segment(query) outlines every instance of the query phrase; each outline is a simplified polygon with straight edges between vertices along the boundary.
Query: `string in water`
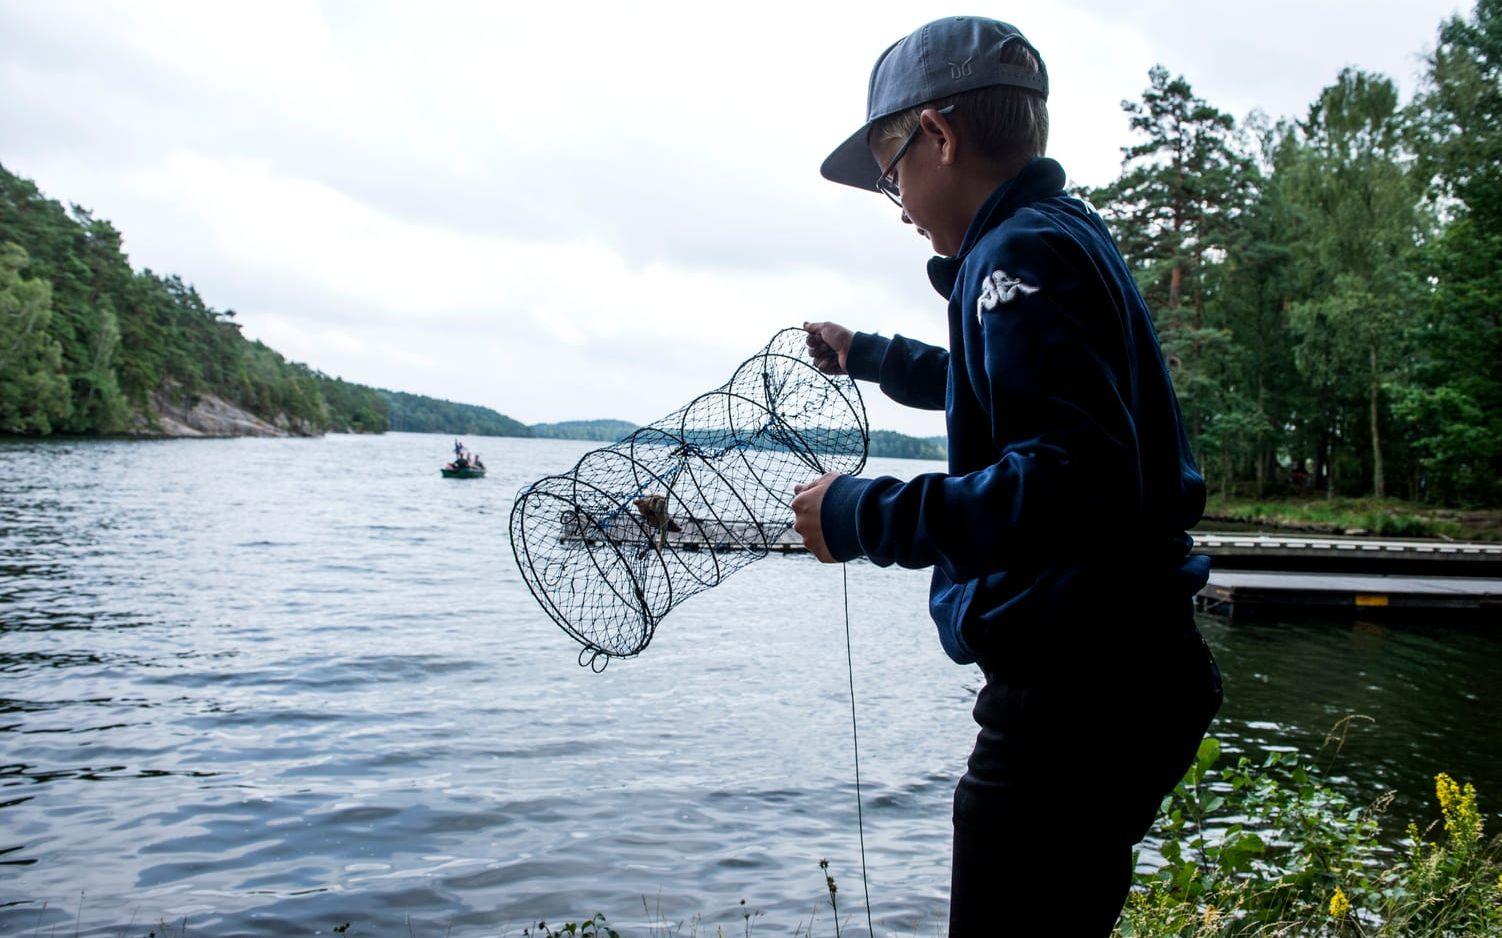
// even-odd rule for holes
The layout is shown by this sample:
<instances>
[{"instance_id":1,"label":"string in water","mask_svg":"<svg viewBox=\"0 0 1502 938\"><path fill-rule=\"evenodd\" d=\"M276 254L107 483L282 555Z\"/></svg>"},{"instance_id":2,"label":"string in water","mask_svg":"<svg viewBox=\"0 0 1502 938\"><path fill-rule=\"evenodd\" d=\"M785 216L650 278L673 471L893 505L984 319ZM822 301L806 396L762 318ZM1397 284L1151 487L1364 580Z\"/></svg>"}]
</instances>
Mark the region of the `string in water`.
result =
<instances>
[{"instance_id":1,"label":"string in water","mask_svg":"<svg viewBox=\"0 0 1502 938\"><path fill-rule=\"evenodd\" d=\"M853 658L850 628L848 578L847 564L841 564L843 603L847 652L847 667L851 704L852 730L860 854L866 916L868 921L868 934L874 938L875 934L872 922L870 897L864 840L864 830L860 772L856 702L853 675Z\"/></svg>"}]
</instances>

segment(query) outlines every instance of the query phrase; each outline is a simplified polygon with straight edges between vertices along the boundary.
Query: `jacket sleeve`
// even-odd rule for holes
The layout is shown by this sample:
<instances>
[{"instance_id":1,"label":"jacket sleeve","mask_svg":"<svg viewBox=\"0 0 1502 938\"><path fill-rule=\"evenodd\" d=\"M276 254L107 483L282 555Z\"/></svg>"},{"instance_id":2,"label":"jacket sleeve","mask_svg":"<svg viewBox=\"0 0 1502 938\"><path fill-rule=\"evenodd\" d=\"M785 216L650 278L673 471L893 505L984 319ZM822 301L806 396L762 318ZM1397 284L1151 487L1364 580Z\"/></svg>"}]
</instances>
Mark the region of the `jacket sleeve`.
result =
<instances>
[{"instance_id":1,"label":"jacket sleeve","mask_svg":"<svg viewBox=\"0 0 1502 938\"><path fill-rule=\"evenodd\" d=\"M976 391L986 403L999 459L981 470L961 475L930 473L910 479L837 477L826 492L820 513L825 539L837 561L865 555L878 565L939 566L957 583L1000 570L1037 565L1064 546L1069 537L1111 537L1140 516L1143 498L1134 427L1113 362L1122 362L1124 341L1114 313L1102 292L1082 290L1074 272L1091 266L1065 264L1037 232L1020 245L1005 244L986 258L969 257L960 314L967 317L966 343L983 343L984 387L975 375Z\"/></svg>"},{"instance_id":2,"label":"jacket sleeve","mask_svg":"<svg viewBox=\"0 0 1502 938\"><path fill-rule=\"evenodd\" d=\"M857 332L847 353L846 370L854 378L876 382L887 396L905 406L933 410L944 410L946 405L949 353L947 349L899 336L890 339L874 334Z\"/></svg>"}]
</instances>

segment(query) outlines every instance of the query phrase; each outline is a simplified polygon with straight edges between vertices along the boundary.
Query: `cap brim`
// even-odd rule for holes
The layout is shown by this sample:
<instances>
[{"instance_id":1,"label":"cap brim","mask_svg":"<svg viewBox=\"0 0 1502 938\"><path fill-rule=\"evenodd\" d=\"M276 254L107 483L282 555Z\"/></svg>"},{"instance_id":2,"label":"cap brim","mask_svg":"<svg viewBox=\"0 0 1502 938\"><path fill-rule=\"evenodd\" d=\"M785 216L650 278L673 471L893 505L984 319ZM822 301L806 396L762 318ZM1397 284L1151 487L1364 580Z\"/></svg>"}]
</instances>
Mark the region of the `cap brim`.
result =
<instances>
[{"instance_id":1,"label":"cap brim","mask_svg":"<svg viewBox=\"0 0 1502 938\"><path fill-rule=\"evenodd\" d=\"M868 145L867 139L870 123L860 128L836 148L825 160L820 168L821 175L828 180L872 192L879 192L876 181L881 168L876 162Z\"/></svg>"}]
</instances>

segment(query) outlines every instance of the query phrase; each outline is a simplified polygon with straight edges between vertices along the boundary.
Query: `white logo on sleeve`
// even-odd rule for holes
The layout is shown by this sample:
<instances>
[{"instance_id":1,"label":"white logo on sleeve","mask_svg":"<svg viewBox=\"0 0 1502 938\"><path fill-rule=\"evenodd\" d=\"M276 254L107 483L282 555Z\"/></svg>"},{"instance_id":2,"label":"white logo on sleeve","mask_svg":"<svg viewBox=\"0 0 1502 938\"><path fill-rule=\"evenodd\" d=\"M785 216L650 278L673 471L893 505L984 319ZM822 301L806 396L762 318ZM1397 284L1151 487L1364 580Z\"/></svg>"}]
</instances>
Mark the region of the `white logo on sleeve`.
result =
<instances>
[{"instance_id":1,"label":"white logo on sleeve","mask_svg":"<svg viewBox=\"0 0 1502 938\"><path fill-rule=\"evenodd\" d=\"M994 309L1000 304L1008 303L1019 295L1029 295L1037 292L1039 288L1025 283L998 268L984 280L982 291L978 299L976 313L978 320L982 312Z\"/></svg>"}]
</instances>

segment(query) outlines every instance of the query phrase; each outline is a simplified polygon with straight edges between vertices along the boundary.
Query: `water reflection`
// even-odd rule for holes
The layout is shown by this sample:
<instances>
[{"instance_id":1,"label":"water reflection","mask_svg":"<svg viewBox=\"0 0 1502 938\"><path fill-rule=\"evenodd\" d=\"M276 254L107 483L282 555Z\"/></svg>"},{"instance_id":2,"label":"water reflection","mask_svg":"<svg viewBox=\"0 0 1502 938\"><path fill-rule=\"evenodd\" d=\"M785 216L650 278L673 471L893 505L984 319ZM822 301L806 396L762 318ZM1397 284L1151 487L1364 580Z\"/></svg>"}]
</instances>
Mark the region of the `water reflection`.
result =
<instances>
[{"instance_id":1,"label":"water reflection","mask_svg":"<svg viewBox=\"0 0 1502 938\"><path fill-rule=\"evenodd\" d=\"M575 666L574 646L537 610L513 566L504 530L510 496L527 480L570 464L589 444L535 440L471 441L494 459L488 480L457 485L436 476L450 440L395 433L382 438L0 444L0 857L9 886L0 931L80 923L80 934L118 935L130 919L188 918L204 934L310 932L351 920L371 934L474 929L518 932L525 921L604 910L632 929L694 916L735 926L745 897L767 931L790 931L822 897L821 857L847 889L860 890L839 571L796 555L763 559L672 613L645 655L596 675ZM1339 717L1367 713L1332 764L1360 799L1396 787L1393 823L1434 814L1425 800L1439 769L1475 781L1488 808L1502 799L1496 637L1484 629L1260 621L1237 625L1201 618L1226 677L1227 701L1216 729L1231 749L1316 748ZM975 734L970 714L980 675L945 659L924 613L927 573L857 564L849 570L872 897L879 927L910 935L915 917L942 923L948 880L950 796ZM874 470L909 475L935 466L893 461Z\"/></svg>"},{"instance_id":2,"label":"water reflection","mask_svg":"<svg viewBox=\"0 0 1502 938\"><path fill-rule=\"evenodd\" d=\"M1399 797L1390 814L1395 819L1436 814L1430 802L1434 774L1443 771L1473 779L1483 792L1490 791L1493 817L1502 798L1502 757L1497 748L1497 719L1502 713L1502 690L1495 678L1499 649L1498 637L1488 628L1427 623L1400 626L1357 623L1259 621L1231 626L1209 617L1200 622L1226 673L1227 706L1221 722L1240 747L1292 746L1310 753L1324 746L1327 733L1341 718L1357 713L1372 719L1354 723L1338 752L1328 746L1325 759L1362 794L1396 788Z\"/></svg>"}]
</instances>

